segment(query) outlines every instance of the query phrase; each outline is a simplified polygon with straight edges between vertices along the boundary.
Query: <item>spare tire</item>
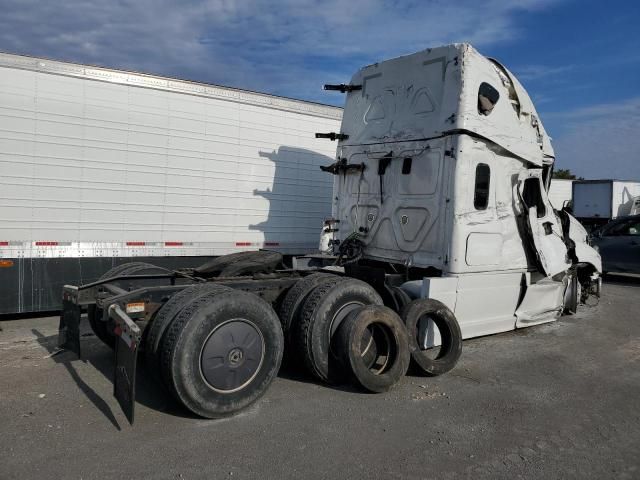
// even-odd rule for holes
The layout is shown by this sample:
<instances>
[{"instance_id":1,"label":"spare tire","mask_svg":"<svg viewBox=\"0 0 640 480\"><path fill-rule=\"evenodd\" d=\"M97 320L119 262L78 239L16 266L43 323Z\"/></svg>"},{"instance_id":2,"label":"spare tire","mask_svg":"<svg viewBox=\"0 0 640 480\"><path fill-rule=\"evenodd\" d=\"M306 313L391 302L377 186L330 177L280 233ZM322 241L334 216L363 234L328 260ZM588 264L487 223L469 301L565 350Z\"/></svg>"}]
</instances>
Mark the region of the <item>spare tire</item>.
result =
<instances>
[{"instance_id":1,"label":"spare tire","mask_svg":"<svg viewBox=\"0 0 640 480\"><path fill-rule=\"evenodd\" d=\"M354 384L368 391L376 393L388 391L406 374L410 361L407 332L403 323L397 313L387 307L376 305L369 305L353 311L343 322L334 338L333 347L341 364L348 376Z\"/></svg>"},{"instance_id":2,"label":"spare tire","mask_svg":"<svg viewBox=\"0 0 640 480\"><path fill-rule=\"evenodd\" d=\"M341 370L335 361L335 354L331 354L331 339L337 330L341 322L347 317L349 313L363 306L372 304L383 305L383 300L373 287L363 281L352 278L347 278L337 281L319 285L308 295L301 308L301 313L294 331L296 347L308 371L323 381L334 382L340 382L343 376Z\"/></svg>"},{"instance_id":3,"label":"spare tire","mask_svg":"<svg viewBox=\"0 0 640 480\"><path fill-rule=\"evenodd\" d=\"M240 252L221 256L213 259L194 269L194 273L198 275L208 277L217 276L226 277L248 275L258 273L269 273L275 270L282 262L282 255L278 252L261 250L257 251Z\"/></svg>"},{"instance_id":4,"label":"spare tire","mask_svg":"<svg viewBox=\"0 0 640 480\"><path fill-rule=\"evenodd\" d=\"M284 345L283 337L279 319L270 305L256 295L223 287L223 289L197 298L180 311L161 340L161 357L162 373L166 383L177 400L194 413L206 418L214 418L231 415L248 406L262 396L276 376L281 362Z\"/></svg>"},{"instance_id":5,"label":"spare tire","mask_svg":"<svg viewBox=\"0 0 640 480\"><path fill-rule=\"evenodd\" d=\"M402 315L409 337L409 346L411 353L411 357L424 373L430 376L436 376L447 372L455 366L461 354L462 348L462 334L456 318L452 311L441 302L433 299L416 299L409 303L403 310ZM439 331L441 342L438 350L429 346L424 333L430 331L429 321L433 322Z\"/></svg>"},{"instance_id":6,"label":"spare tire","mask_svg":"<svg viewBox=\"0 0 640 480\"><path fill-rule=\"evenodd\" d=\"M96 336L111 349L115 349L116 337L113 331L113 323L111 320L103 321L103 310L94 304L90 304L87 310L87 316L91 327ZM128 262L112 268L103 274L98 280L103 280L121 275L136 274L164 273L169 270L143 262Z\"/></svg>"},{"instance_id":7,"label":"spare tire","mask_svg":"<svg viewBox=\"0 0 640 480\"><path fill-rule=\"evenodd\" d=\"M167 329L177 314L191 302L202 296L229 289L213 283L204 283L190 286L173 295L157 312L151 323L145 330L145 360L149 371L151 371L155 378L159 380L163 377L160 372L160 360L159 351L162 338Z\"/></svg>"}]
</instances>

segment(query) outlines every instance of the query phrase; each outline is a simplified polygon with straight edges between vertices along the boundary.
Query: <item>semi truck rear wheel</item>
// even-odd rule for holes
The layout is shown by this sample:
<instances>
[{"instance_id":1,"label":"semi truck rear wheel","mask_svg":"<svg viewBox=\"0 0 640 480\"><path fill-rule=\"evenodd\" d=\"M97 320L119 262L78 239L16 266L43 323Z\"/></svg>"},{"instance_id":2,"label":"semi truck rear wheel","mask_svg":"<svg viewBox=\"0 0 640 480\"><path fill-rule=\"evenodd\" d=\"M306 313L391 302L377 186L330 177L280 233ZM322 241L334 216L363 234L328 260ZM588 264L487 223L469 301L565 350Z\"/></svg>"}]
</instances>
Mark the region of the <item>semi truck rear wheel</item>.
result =
<instances>
[{"instance_id":1,"label":"semi truck rear wheel","mask_svg":"<svg viewBox=\"0 0 640 480\"><path fill-rule=\"evenodd\" d=\"M279 315L285 339L287 342L291 327L295 323L300 312L300 308L304 301L312 290L321 284L337 281L344 278L337 275L329 273L315 273L302 278L296 282L287 292L279 308Z\"/></svg>"},{"instance_id":2,"label":"semi truck rear wheel","mask_svg":"<svg viewBox=\"0 0 640 480\"><path fill-rule=\"evenodd\" d=\"M113 331L113 326L111 320L103 321L103 310L94 304L88 306L87 316L91 327L96 336L104 343L112 349L115 349L116 337ZM129 262L113 267L102 275L98 280L102 280L120 275L151 273L163 273L168 271L166 269L143 262Z\"/></svg>"},{"instance_id":3,"label":"semi truck rear wheel","mask_svg":"<svg viewBox=\"0 0 640 480\"><path fill-rule=\"evenodd\" d=\"M462 334L456 318L452 311L441 302L433 299L416 299L404 307L402 314L402 318L406 326L409 338L409 347L412 359L424 373L430 376L435 376L443 374L454 368L461 354L462 348ZM425 332L430 328L429 322L433 322L437 328L441 339L440 346L429 347Z\"/></svg>"},{"instance_id":4,"label":"semi truck rear wheel","mask_svg":"<svg viewBox=\"0 0 640 480\"><path fill-rule=\"evenodd\" d=\"M145 358L147 366L157 380L162 381L162 376L160 372L161 367L159 351L162 339L167 329L178 313L185 308L188 304L202 296L222 291L229 291L228 287L223 286L211 283L205 283L190 286L173 295L158 311L151 323L145 331Z\"/></svg>"},{"instance_id":5,"label":"semi truck rear wheel","mask_svg":"<svg viewBox=\"0 0 640 480\"><path fill-rule=\"evenodd\" d=\"M397 313L387 307L376 305L368 305L351 312L339 328L334 339L333 345L338 357L340 364L352 382L357 386L371 392L378 393L388 391L406 374L410 361L407 332L403 323Z\"/></svg>"},{"instance_id":6,"label":"semi truck rear wheel","mask_svg":"<svg viewBox=\"0 0 640 480\"><path fill-rule=\"evenodd\" d=\"M341 322L353 311L365 305L383 305L383 300L373 287L362 281L352 278L345 279L317 286L308 296L302 306L299 320L295 327L295 340L307 370L321 380L329 382L340 382L343 377L343 372L337 363L335 353L331 351L331 339L337 330Z\"/></svg>"},{"instance_id":7,"label":"semi truck rear wheel","mask_svg":"<svg viewBox=\"0 0 640 480\"><path fill-rule=\"evenodd\" d=\"M163 377L176 399L193 413L206 418L214 418L231 415L250 405L263 395L277 374L282 358L284 343L282 331L278 317L270 305L255 295L226 288L223 290L209 293L192 301L176 316L162 339L160 352Z\"/></svg>"}]
</instances>

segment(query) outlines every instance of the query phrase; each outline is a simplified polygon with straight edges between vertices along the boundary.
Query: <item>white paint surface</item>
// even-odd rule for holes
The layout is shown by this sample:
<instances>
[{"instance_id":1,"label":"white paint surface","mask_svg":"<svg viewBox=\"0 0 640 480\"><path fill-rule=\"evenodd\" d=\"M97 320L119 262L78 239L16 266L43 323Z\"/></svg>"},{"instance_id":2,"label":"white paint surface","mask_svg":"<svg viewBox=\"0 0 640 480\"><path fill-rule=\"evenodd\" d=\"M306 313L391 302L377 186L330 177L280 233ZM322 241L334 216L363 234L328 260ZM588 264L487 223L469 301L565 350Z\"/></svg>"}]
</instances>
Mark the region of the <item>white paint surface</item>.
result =
<instances>
[{"instance_id":1,"label":"white paint surface","mask_svg":"<svg viewBox=\"0 0 640 480\"><path fill-rule=\"evenodd\" d=\"M337 108L222 87L38 59L1 54L0 65L0 257L61 256L212 255L265 247L292 253L316 251L323 218L330 215L332 178L318 168L334 161L335 143L314 138L314 132L337 131L342 111Z\"/></svg>"}]
</instances>

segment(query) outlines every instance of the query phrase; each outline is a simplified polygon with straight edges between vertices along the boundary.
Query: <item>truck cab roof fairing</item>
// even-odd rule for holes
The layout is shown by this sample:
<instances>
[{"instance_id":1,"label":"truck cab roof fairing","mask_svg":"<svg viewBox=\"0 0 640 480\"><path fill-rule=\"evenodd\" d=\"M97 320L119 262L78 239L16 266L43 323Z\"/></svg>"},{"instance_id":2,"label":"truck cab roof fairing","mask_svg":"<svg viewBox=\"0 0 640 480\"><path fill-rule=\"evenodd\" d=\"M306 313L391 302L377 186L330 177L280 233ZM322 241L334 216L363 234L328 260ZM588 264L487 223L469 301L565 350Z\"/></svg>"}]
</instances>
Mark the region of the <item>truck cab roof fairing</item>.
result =
<instances>
[{"instance_id":1,"label":"truck cab roof fairing","mask_svg":"<svg viewBox=\"0 0 640 480\"><path fill-rule=\"evenodd\" d=\"M342 145L356 145L425 139L444 135L452 131L467 131L491 141L513 154L537 166L548 163L555 156L549 139L527 92L513 75L497 61L486 58L468 44L455 44L430 49L367 66L358 71L351 79L350 85L362 85L362 89L351 93L347 97L341 132L350 136ZM483 87L496 93L498 98L489 112L479 109L479 96Z\"/></svg>"}]
</instances>

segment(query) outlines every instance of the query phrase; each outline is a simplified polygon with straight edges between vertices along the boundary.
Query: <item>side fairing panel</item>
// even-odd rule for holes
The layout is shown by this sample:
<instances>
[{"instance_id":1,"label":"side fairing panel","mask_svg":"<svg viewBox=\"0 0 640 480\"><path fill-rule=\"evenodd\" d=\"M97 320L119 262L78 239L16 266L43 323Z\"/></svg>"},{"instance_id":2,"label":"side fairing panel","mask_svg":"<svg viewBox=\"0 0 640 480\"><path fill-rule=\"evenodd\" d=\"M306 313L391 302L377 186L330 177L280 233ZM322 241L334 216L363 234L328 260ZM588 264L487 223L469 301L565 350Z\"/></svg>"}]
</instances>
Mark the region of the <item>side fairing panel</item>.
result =
<instances>
[{"instance_id":1,"label":"side fairing panel","mask_svg":"<svg viewBox=\"0 0 640 480\"><path fill-rule=\"evenodd\" d=\"M497 62L482 55L469 44L455 44L426 50L367 66L358 71L351 79L350 84L362 87L347 95L341 132L349 136L341 145L355 145L414 140L431 138L452 132L467 131L485 138L520 158L538 166L552 161L554 153L539 116L528 94L512 73ZM494 103L489 112L481 108L481 94L488 85Z\"/></svg>"},{"instance_id":2,"label":"side fairing panel","mask_svg":"<svg viewBox=\"0 0 640 480\"><path fill-rule=\"evenodd\" d=\"M343 133L350 135L346 144L353 145L422 139L436 136L453 127L451 115L457 111L461 87L459 45L452 45L427 50L364 67L353 76L350 82L353 85L361 85L362 89L348 94L343 117Z\"/></svg>"},{"instance_id":3,"label":"side fairing panel","mask_svg":"<svg viewBox=\"0 0 640 480\"><path fill-rule=\"evenodd\" d=\"M526 91L511 72L495 61L489 60L469 45L465 45L462 68L463 85L458 114L456 118L456 128L470 131L490 140L513 154L538 166L542 165L546 157L553 158L554 152L549 139L531 99ZM478 98L482 83L487 83L499 93L499 98L492 111L486 115L479 113Z\"/></svg>"},{"instance_id":4,"label":"side fairing panel","mask_svg":"<svg viewBox=\"0 0 640 480\"><path fill-rule=\"evenodd\" d=\"M528 265L522 235L518 223L517 194L516 190L518 174L523 168L523 162L512 157L507 157L490 149L487 142L467 136L459 136L453 199L453 211L454 219L451 246L451 260L448 270L452 273L464 273L503 270L525 270ZM487 165L490 173L487 207L483 209L475 208L475 178L478 165Z\"/></svg>"}]
</instances>

